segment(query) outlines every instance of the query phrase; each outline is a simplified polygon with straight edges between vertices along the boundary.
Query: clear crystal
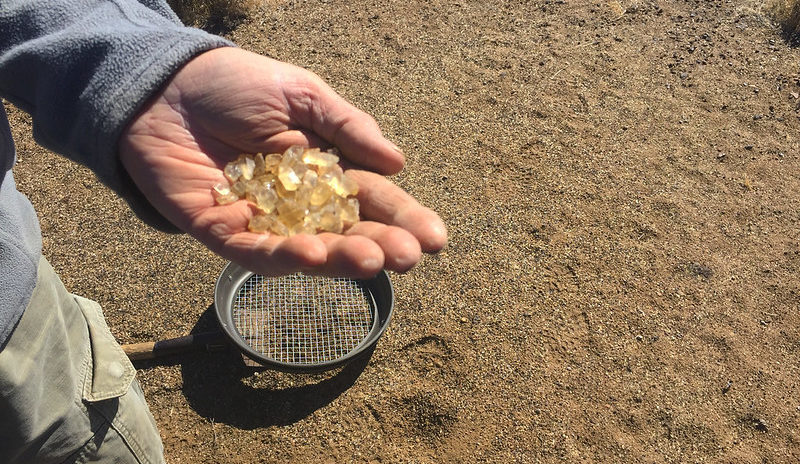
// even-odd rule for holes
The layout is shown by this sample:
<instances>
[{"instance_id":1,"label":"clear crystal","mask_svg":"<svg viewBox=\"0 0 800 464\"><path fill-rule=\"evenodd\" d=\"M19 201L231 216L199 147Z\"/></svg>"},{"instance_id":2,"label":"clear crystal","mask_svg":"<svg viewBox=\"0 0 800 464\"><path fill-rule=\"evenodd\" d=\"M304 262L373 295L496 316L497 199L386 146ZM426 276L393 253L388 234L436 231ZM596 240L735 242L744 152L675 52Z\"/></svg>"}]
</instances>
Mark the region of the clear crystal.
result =
<instances>
[{"instance_id":1,"label":"clear crystal","mask_svg":"<svg viewBox=\"0 0 800 464\"><path fill-rule=\"evenodd\" d=\"M240 180L236 182L231 186L231 192L240 197L244 196L247 191L245 182L244 182Z\"/></svg>"},{"instance_id":2,"label":"clear crystal","mask_svg":"<svg viewBox=\"0 0 800 464\"><path fill-rule=\"evenodd\" d=\"M269 154L264 157L265 163L265 170L270 171L274 170L275 167L281 163L282 157L280 154Z\"/></svg>"},{"instance_id":3,"label":"clear crystal","mask_svg":"<svg viewBox=\"0 0 800 464\"><path fill-rule=\"evenodd\" d=\"M227 183L216 183L213 188L215 192L219 195L226 195L230 193L231 192L230 185Z\"/></svg>"},{"instance_id":4,"label":"clear crystal","mask_svg":"<svg viewBox=\"0 0 800 464\"><path fill-rule=\"evenodd\" d=\"M278 178L284 188L288 191L295 191L299 186L302 182L300 178L296 172L289 166L284 166L282 163L278 168Z\"/></svg>"},{"instance_id":5,"label":"clear crystal","mask_svg":"<svg viewBox=\"0 0 800 464\"><path fill-rule=\"evenodd\" d=\"M338 163L339 159L336 155L329 153L320 151L319 149L311 149L304 152L302 159L304 163L321 167L330 167Z\"/></svg>"},{"instance_id":6,"label":"clear crystal","mask_svg":"<svg viewBox=\"0 0 800 464\"><path fill-rule=\"evenodd\" d=\"M266 212L271 213L275 208L278 198L277 193L272 189L262 187L262 188L255 190L253 194L257 207Z\"/></svg>"},{"instance_id":7,"label":"clear crystal","mask_svg":"<svg viewBox=\"0 0 800 464\"><path fill-rule=\"evenodd\" d=\"M241 175L245 180L249 180L253 178L255 167L255 162L253 158L246 155L241 155L239 164L240 166Z\"/></svg>"},{"instance_id":8,"label":"clear crystal","mask_svg":"<svg viewBox=\"0 0 800 464\"><path fill-rule=\"evenodd\" d=\"M289 236L289 228L280 220L275 220L270 227L270 231L278 235L285 236Z\"/></svg>"},{"instance_id":9,"label":"clear crystal","mask_svg":"<svg viewBox=\"0 0 800 464\"><path fill-rule=\"evenodd\" d=\"M270 231L285 236L303 233L311 234L323 231L339 233L359 220L359 205L354 196L358 193L358 184L346 175L338 164L339 158L334 150L323 151L295 146L289 148L282 154L268 154L242 155L225 166L224 172L232 185L220 183L213 187L218 204L227 204L244 197L258 211L250 221L248 228L252 231L261 233Z\"/></svg>"},{"instance_id":10,"label":"clear crystal","mask_svg":"<svg viewBox=\"0 0 800 464\"><path fill-rule=\"evenodd\" d=\"M240 178L242 174L240 167L238 163L228 163L224 169L224 175L232 182L234 182Z\"/></svg>"},{"instance_id":11,"label":"clear crystal","mask_svg":"<svg viewBox=\"0 0 800 464\"><path fill-rule=\"evenodd\" d=\"M353 198L347 198L342 206L340 210L340 215L343 223L348 224L353 224L359 221L359 204L357 199ZM339 201L343 200L340 197Z\"/></svg>"},{"instance_id":12,"label":"clear crystal","mask_svg":"<svg viewBox=\"0 0 800 464\"><path fill-rule=\"evenodd\" d=\"M254 158L254 176L260 176L266 172L266 168L264 156L262 153L257 153Z\"/></svg>"},{"instance_id":13,"label":"clear crystal","mask_svg":"<svg viewBox=\"0 0 800 464\"><path fill-rule=\"evenodd\" d=\"M228 194L217 196L216 200L219 205L224 205L232 203L240 199L238 196L231 192L227 193Z\"/></svg>"},{"instance_id":14,"label":"clear crystal","mask_svg":"<svg viewBox=\"0 0 800 464\"><path fill-rule=\"evenodd\" d=\"M253 216L250 220L248 225L248 229L252 232L260 233L267 232L275 221L275 219L271 216L259 214Z\"/></svg>"}]
</instances>

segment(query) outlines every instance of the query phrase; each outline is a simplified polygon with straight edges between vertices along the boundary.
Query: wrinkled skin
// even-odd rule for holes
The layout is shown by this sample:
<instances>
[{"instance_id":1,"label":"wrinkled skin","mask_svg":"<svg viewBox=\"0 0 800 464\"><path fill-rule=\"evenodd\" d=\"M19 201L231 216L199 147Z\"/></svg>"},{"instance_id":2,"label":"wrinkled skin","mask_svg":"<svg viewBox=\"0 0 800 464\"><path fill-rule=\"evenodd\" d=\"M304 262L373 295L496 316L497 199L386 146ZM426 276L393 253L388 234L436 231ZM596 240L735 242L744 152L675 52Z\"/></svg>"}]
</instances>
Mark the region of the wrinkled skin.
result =
<instances>
[{"instance_id":1,"label":"wrinkled skin","mask_svg":"<svg viewBox=\"0 0 800 464\"><path fill-rule=\"evenodd\" d=\"M382 175L397 173L404 164L403 152L383 137L374 119L346 102L317 76L301 68L234 48L221 48L200 54L182 67L126 128L119 145L120 160L149 202L171 222L220 255L260 274L277 275L300 271L333 276L370 277L382 269L405 272L418 263L423 252L437 252L446 245L447 232L440 218ZM225 180L221 169L241 152L280 152L294 144L323 147L337 146L350 169L347 174L359 183L362 220L342 235L327 233L286 237L251 233L246 228L253 211L244 200L229 205L216 205L212 185Z\"/></svg>"}]
</instances>

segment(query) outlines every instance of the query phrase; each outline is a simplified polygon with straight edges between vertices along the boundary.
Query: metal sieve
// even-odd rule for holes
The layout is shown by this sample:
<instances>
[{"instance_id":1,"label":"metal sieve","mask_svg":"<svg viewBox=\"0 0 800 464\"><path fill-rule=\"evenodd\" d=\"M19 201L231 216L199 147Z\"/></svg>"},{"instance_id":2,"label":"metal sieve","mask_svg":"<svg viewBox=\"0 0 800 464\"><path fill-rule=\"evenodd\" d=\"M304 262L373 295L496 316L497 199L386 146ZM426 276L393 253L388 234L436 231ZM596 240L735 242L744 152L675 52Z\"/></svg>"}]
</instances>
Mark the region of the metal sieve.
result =
<instances>
[{"instance_id":1,"label":"metal sieve","mask_svg":"<svg viewBox=\"0 0 800 464\"><path fill-rule=\"evenodd\" d=\"M289 372L316 372L332 369L351 361L371 349L386 329L393 311L394 297L392 285L387 273L383 271L371 279L362 280L313 276L300 273L277 277L267 277L253 273L233 263L228 263L217 280L214 298L215 312L224 336L219 333L195 334L174 339L122 346L131 359L146 359L188 350L194 347L218 344L221 338L226 338L246 356L261 365Z\"/></svg>"},{"instance_id":2,"label":"metal sieve","mask_svg":"<svg viewBox=\"0 0 800 464\"><path fill-rule=\"evenodd\" d=\"M245 355L261 364L287 371L317 371L330 369L348 362L374 345L387 327L393 308L393 290L387 274L383 271L373 278L366 280L312 276L300 273L278 277L265 277L248 271L230 262L223 270L217 282L215 293L215 307L220 326L227 336Z\"/></svg>"}]
</instances>

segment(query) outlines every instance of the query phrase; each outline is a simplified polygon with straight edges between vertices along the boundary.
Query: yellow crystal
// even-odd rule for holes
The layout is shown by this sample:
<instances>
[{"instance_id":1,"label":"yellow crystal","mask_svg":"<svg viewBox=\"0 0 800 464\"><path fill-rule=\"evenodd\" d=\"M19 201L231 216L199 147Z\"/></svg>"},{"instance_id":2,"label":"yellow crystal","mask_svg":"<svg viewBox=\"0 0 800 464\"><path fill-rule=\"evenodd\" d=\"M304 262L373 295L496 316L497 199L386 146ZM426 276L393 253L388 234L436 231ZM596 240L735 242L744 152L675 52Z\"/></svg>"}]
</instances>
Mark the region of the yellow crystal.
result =
<instances>
[{"instance_id":1,"label":"yellow crystal","mask_svg":"<svg viewBox=\"0 0 800 464\"><path fill-rule=\"evenodd\" d=\"M339 233L359 220L359 206L355 196L358 191L358 184L344 173L338 164L339 158L335 152L292 146L282 154L244 154L224 167L224 172L230 185L218 184L213 187L218 204L227 204L244 197L256 211L248 226L249 230L260 233L270 232L285 236L303 233L311 234L325 231Z\"/></svg>"},{"instance_id":2,"label":"yellow crystal","mask_svg":"<svg viewBox=\"0 0 800 464\"><path fill-rule=\"evenodd\" d=\"M225 195L229 194L231 192L230 185L221 183L218 183L213 186L214 191L219 195L217 196Z\"/></svg>"},{"instance_id":3,"label":"yellow crystal","mask_svg":"<svg viewBox=\"0 0 800 464\"><path fill-rule=\"evenodd\" d=\"M340 233L343 228L343 224L341 216L338 216L331 213L326 213L320 217L319 228L323 230L336 233Z\"/></svg>"},{"instance_id":4,"label":"yellow crystal","mask_svg":"<svg viewBox=\"0 0 800 464\"><path fill-rule=\"evenodd\" d=\"M231 182L234 182L240 178L242 174L240 167L238 163L228 163L223 171L225 175Z\"/></svg>"},{"instance_id":5,"label":"yellow crystal","mask_svg":"<svg viewBox=\"0 0 800 464\"><path fill-rule=\"evenodd\" d=\"M295 202L290 201L281 203L277 206L277 210L280 216L288 226L298 223L302 223L305 216L306 211Z\"/></svg>"},{"instance_id":6,"label":"yellow crystal","mask_svg":"<svg viewBox=\"0 0 800 464\"><path fill-rule=\"evenodd\" d=\"M240 199L237 195L231 192L227 192L229 193L223 195L219 195L216 199L217 203L221 205L229 204L234 202Z\"/></svg>"},{"instance_id":7,"label":"yellow crystal","mask_svg":"<svg viewBox=\"0 0 800 464\"><path fill-rule=\"evenodd\" d=\"M298 175L291 167L285 166L282 163L278 168L278 178L284 188L288 191L295 191L299 187L302 182Z\"/></svg>"},{"instance_id":8,"label":"yellow crystal","mask_svg":"<svg viewBox=\"0 0 800 464\"><path fill-rule=\"evenodd\" d=\"M341 207L340 214L342 221L346 224L353 224L359 221L359 204L357 198L347 198L344 203ZM340 197L337 201L343 201Z\"/></svg>"},{"instance_id":9,"label":"yellow crystal","mask_svg":"<svg viewBox=\"0 0 800 464\"><path fill-rule=\"evenodd\" d=\"M247 191L245 182L244 182L240 180L235 182L234 182L232 186L230 187L230 191L239 197L240 197L244 196Z\"/></svg>"},{"instance_id":10,"label":"yellow crystal","mask_svg":"<svg viewBox=\"0 0 800 464\"><path fill-rule=\"evenodd\" d=\"M339 159L336 155L329 153L323 152L318 149L309 149L304 152L302 158L303 162L309 165L315 165L321 167L329 167L338 163Z\"/></svg>"},{"instance_id":11,"label":"yellow crystal","mask_svg":"<svg viewBox=\"0 0 800 464\"><path fill-rule=\"evenodd\" d=\"M257 153L254 157L254 176L258 176L264 174L266 171L266 166L264 156L262 153Z\"/></svg>"},{"instance_id":12,"label":"yellow crystal","mask_svg":"<svg viewBox=\"0 0 800 464\"><path fill-rule=\"evenodd\" d=\"M328 184L324 183L320 183L312 190L310 195L309 200L310 205L318 207L323 205L330 199L333 194L333 191Z\"/></svg>"},{"instance_id":13,"label":"yellow crystal","mask_svg":"<svg viewBox=\"0 0 800 464\"><path fill-rule=\"evenodd\" d=\"M270 231L278 235L289 236L289 228L280 220L276 220L270 227Z\"/></svg>"},{"instance_id":14,"label":"yellow crystal","mask_svg":"<svg viewBox=\"0 0 800 464\"><path fill-rule=\"evenodd\" d=\"M241 172L241 176L246 180L249 180L253 178L255 167L255 162L253 158L246 155L240 155L239 160L239 168Z\"/></svg>"},{"instance_id":15,"label":"yellow crystal","mask_svg":"<svg viewBox=\"0 0 800 464\"><path fill-rule=\"evenodd\" d=\"M265 164L265 170L268 171L274 170L275 167L281 162L282 158L282 154L270 154L264 156Z\"/></svg>"},{"instance_id":16,"label":"yellow crystal","mask_svg":"<svg viewBox=\"0 0 800 464\"><path fill-rule=\"evenodd\" d=\"M250 220L248 225L248 229L252 232L260 233L267 232L270 228L275 220L272 216L262 215L264 214L259 214L253 216Z\"/></svg>"},{"instance_id":17,"label":"yellow crystal","mask_svg":"<svg viewBox=\"0 0 800 464\"><path fill-rule=\"evenodd\" d=\"M257 207L267 213L271 213L275 208L278 198L277 193L272 189L267 188L263 187L253 192L254 199Z\"/></svg>"}]
</instances>

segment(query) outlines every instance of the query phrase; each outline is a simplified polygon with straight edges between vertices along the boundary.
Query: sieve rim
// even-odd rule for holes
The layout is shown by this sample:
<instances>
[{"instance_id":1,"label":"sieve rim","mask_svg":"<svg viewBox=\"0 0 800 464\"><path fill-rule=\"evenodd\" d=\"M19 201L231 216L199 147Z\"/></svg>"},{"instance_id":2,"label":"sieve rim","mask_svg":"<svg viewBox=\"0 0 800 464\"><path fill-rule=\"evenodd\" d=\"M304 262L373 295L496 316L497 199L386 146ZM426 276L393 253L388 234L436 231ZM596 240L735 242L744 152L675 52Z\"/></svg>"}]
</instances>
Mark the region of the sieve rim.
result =
<instances>
[{"instance_id":1,"label":"sieve rim","mask_svg":"<svg viewBox=\"0 0 800 464\"><path fill-rule=\"evenodd\" d=\"M214 301L215 311L220 327L230 341L249 358L264 366L287 372L321 372L339 367L361 356L374 346L388 327L394 309L394 290L387 273L383 270L371 279L354 279L366 292L371 301L373 323L367 335L347 353L335 359L322 362L308 363L299 363L280 361L263 355L251 347L239 333L233 320L233 306L240 288L252 277L257 274L229 261L218 277L215 288ZM261 276L265 279L273 278L268 276Z\"/></svg>"}]
</instances>

